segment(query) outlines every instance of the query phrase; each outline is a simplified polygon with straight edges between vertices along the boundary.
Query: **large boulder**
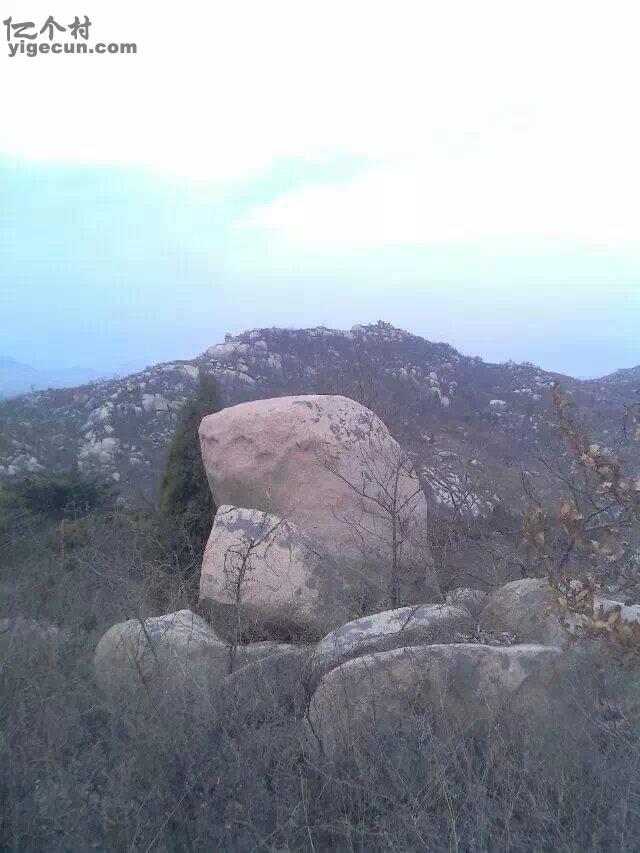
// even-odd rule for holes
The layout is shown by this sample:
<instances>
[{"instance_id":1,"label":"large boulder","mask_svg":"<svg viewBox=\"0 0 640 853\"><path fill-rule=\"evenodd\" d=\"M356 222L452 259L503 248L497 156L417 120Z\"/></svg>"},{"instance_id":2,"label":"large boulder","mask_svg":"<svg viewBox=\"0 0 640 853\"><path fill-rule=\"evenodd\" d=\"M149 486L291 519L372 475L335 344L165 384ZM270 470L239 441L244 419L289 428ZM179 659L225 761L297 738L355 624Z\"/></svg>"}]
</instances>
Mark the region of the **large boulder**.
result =
<instances>
[{"instance_id":1,"label":"large boulder","mask_svg":"<svg viewBox=\"0 0 640 853\"><path fill-rule=\"evenodd\" d=\"M274 514L298 525L319 541L342 565L347 559L358 564L368 577L387 591L393 564L413 568L413 581L423 580L431 562L425 541L427 505L415 474L404 453L381 420L369 410L350 399L334 395L309 395L260 400L233 406L204 418L199 429L204 464L216 504L242 506Z\"/></svg>"},{"instance_id":2,"label":"large boulder","mask_svg":"<svg viewBox=\"0 0 640 853\"><path fill-rule=\"evenodd\" d=\"M585 614L560 609L558 605L558 595L545 579L527 578L509 583L492 592L480 614L480 624L483 629L496 632L507 632L515 634L522 640L566 647L598 633L598 623L616 618L640 633L640 605L625 605L596 593L593 600L593 618Z\"/></svg>"},{"instance_id":3,"label":"large boulder","mask_svg":"<svg viewBox=\"0 0 640 853\"><path fill-rule=\"evenodd\" d=\"M411 731L425 718L434 723L446 718L447 722L464 727L489 719L531 678L537 676L542 669L553 668L562 656L562 649L531 644L505 647L463 643L405 647L355 658L330 671L321 681L310 702L306 723L306 741L312 750L320 748L327 757L334 759L349 752L360 739L373 738L378 745L393 743L402 732Z\"/></svg>"},{"instance_id":4,"label":"large boulder","mask_svg":"<svg viewBox=\"0 0 640 853\"><path fill-rule=\"evenodd\" d=\"M141 695L161 696L165 694L206 694L218 685L226 675L247 663L278 652L282 644L274 643L260 643L232 648L221 640L204 619L189 610L183 610L175 613L143 619L134 619L112 626L102 637L97 645L94 658L94 668L98 684L112 698L117 699L128 696L135 698Z\"/></svg>"},{"instance_id":5,"label":"large boulder","mask_svg":"<svg viewBox=\"0 0 640 853\"><path fill-rule=\"evenodd\" d=\"M471 621L471 616L465 608L446 604L424 604L394 609L353 620L330 633L319 642L309 662L309 677L312 682L317 681L324 673L348 660L365 654L424 643L450 642L454 630Z\"/></svg>"},{"instance_id":6,"label":"large boulder","mask_svg":"<svg viewBox=\"0 0 640 853\"><path fill-rule=\"evenodd\" d=\"M293 523L263 511L222 505L218 510L204 556L201 574L200 591L201 603L212 605L211 618L224 636L237 636L238 630L246 637L277 636L317 637L322 635L330 626L348 618L350 599L348 572L339 569L320 544Z\"/></svg>"}]
</instances>

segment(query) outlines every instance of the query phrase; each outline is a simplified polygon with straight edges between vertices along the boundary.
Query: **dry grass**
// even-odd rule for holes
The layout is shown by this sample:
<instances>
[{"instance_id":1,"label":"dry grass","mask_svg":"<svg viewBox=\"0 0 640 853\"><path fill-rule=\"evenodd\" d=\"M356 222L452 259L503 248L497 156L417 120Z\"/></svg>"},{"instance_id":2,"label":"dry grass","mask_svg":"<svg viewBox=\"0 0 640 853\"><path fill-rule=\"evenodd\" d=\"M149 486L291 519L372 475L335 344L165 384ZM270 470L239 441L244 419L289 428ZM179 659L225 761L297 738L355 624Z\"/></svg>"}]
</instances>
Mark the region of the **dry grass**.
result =
<instances>
[{"instance_id":1,"label":"dry grass","mask_svg":"<svg viewBox=\"0 0 640 853\"><path fill-rule=\"evenodd\" d=\"M268 669L253 697L245 691L201 703L176 695L157 702L110 707L94 683L91 660L97 638L116 620L184 606L184 589L160 558L149 559L147 543L121 518L89 518L87 535L64 555L52 529L29 528L2 553L3 616L21 614L57 625L62 630L55 644L32 634L29 643L0 636L0 746L1 850L295 850L566 851L637 850L640 827L638 779L637 673L588 664L571 686L574 700L572 715L533 716L529 708L516 706L486 727L433 729L429 717L418 712L390 750L374 737L354 732L352 746L337 765L304 752L302 715L281 699L282 691L267 679L280 677Z\"/></svg>"}]
</instances>

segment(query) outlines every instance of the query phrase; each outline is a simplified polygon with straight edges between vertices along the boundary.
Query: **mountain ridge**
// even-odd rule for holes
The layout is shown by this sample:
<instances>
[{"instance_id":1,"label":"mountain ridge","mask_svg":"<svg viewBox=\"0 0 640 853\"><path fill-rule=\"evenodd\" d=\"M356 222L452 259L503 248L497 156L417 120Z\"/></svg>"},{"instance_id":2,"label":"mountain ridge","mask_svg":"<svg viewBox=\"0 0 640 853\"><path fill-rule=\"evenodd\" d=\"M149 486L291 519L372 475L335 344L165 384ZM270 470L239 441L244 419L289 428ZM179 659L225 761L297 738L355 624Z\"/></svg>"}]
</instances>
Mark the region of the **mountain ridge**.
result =
<instances>
[{"instance_id":1,"label":"mountain ridge","mask_svg":"<svg viewBox=\"0 0 640 853\"><path fill-rule=\"evenodd\" d=\"M585 412L592 424L594 439L607 443L617 410L636 398L633 367L596 380L583 380L546 371L529 363L489 363L476 356L465 356L446 342L433 342L381 321L344 330L315 327L304 329L270 327L247 330L210 347L196 357L157 364L136 373L70 388L37 391L1 403L0 477L10 481L30 473L52 472L76 465L85 471L114 479L128 500L154 500L165 454L180 409L195 388L200 368L216 376L227 405L265 397L307 393L339 393L351 397L377 412L400 441L413 451L425 470L449 458L448 468L473 471L479 493L488 501L506 485L513 495L521 468L532 468L530 460L555 437L549 425L550 389L559 380L572 401Z\"/></svg>"}]
</instances>

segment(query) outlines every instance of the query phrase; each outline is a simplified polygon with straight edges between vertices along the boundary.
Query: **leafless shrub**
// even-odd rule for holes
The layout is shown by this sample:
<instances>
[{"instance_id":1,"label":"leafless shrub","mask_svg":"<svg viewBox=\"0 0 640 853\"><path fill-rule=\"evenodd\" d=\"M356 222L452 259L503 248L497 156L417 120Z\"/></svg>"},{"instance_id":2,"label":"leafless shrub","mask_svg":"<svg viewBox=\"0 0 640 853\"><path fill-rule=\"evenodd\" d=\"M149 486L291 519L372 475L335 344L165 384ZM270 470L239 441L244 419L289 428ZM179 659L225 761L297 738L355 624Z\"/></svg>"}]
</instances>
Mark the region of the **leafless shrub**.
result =
<instances>
[{"instance_id":1,"label":"leafless shrub","mask_svg":"<svg viewBox=\"0 0 640 853\"><path fill-rule=\"evenodd\" d=\"M328 446L318 461L352 492L355 506L349 510L336 510L336 518L349 530L352 541L360 553L359 571L366 580L379 586L380 593L386 597L390 607L395 608L403 604L403 589L412 584L423 589L434 582L427 530L421 510L424 500L423 489L415 469L413 456L395 443L382 440L373 415L362 429L367 433L359 443L357 471L352 470L338 449ZM381 554L387 579L386 585L380 581Z\"/></svg>"},{"instance_id":2,"label":"leafless shrub","mask_svg":"<svg viewBox=\"0 0 640 853\"><path fill-rule=\"evenodd\" d=\"M583 632L609 640L613 650L640 655L640 621L625 619L622 604L605 611L600 601L608 595L630 595L634 602L640 593L640 481L632 472L625 473L623 462L612 453L591 440L585 428L579 425L558 383L552 391L558 429L565 440L572 463L568 472L558 465L555 472L566 488L553 517L538 499L523 476L523 483L529 499L523 514L523 539L540 570L546 574L554 591L562 623L571 615L582 617ZM628 434L628 421L637 416L628 410L622 434Z\"/></svg>"}]
</instances>

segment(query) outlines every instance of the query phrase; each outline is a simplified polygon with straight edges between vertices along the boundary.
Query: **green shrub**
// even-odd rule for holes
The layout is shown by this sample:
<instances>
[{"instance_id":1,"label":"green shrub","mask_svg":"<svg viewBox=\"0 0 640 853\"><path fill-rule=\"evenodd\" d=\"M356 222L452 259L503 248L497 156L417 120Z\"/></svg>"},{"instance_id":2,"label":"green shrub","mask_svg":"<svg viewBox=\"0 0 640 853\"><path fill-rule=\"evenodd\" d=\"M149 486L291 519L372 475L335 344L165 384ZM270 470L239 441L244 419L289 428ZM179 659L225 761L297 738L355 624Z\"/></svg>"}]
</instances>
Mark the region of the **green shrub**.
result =
<instances>
[{"instance_id":1,"label":"green shrub","mask_svg":"<svg viewBox=\"0 0 640 853\"><path fill-rule=\"evenodd\" d=\"M112 486L93 478L84 477L76 468L65 473L48 475L31 475L3 490L3 508L5 512L21 510L37 515L45 515L51 518L80 517L106 504L113 496Z\"/></svg>"}]
</instances>

